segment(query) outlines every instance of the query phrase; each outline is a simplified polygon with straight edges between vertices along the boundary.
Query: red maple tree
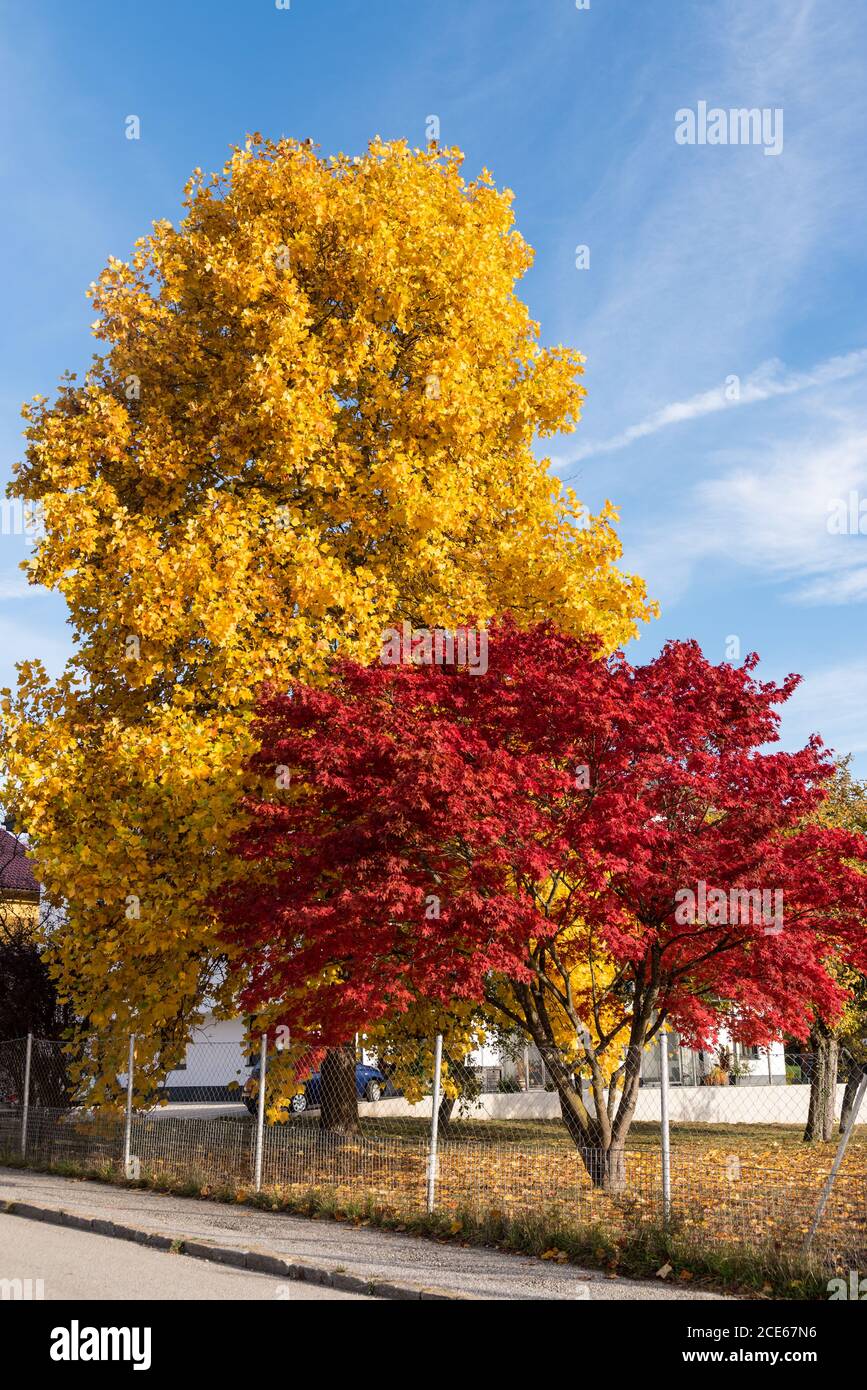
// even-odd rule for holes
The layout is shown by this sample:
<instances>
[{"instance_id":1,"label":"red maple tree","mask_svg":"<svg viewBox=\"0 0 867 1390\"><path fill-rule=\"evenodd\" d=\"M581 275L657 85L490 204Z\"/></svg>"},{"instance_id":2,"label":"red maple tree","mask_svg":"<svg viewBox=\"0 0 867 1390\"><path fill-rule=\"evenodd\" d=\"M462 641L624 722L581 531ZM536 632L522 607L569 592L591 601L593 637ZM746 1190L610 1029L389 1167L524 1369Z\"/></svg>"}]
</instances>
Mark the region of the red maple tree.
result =
<instances>
[{"instance_id":1,"label":"red maple tree","mask_svg":"<svg viewBox=\"0 0 867 1390\"><path fill-rule=\"evenodd\" d=\"M780 707L798 683L794 675L780 684L758 681L752 656L740 667L710 664L694 641L672 642L648 665L634 667L544 625L522 631L506 618L491 629L487 674L437 665L361 667L337 660L330 688L264 693L260 708L261 749L251 771L271 786L248 797L249 824L236 843L243 873L221 905L226 934L252 1010L267 1000L293 1030L324 1046L340 1043L375 1020L399 1014L417 1000L475 1000L536 1043L558 1092L563 1117L595 1181L614 1187L623 1181L623 1147L635 1109L642 1051L666 1020L694 1045L711 1044L723 1023L733 1037L759 1045L786 1034L805 1038L815 1013L834 1018L846 996L828 966L832 958L867 965L867 838L810 823L834 766L817 737L797 753L774 750Z\"/></svg>"}]
</instances>

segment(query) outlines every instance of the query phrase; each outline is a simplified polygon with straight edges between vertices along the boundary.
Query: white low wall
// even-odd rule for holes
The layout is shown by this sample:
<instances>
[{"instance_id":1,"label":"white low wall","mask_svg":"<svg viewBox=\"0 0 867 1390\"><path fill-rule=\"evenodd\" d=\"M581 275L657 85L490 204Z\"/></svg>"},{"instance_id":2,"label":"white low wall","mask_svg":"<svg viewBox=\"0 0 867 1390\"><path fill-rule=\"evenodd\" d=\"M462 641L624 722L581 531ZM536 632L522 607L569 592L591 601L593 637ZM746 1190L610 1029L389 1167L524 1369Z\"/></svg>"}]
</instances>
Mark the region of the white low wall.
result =
<instances>
[{"instance_id":1,"label":"white low wall","mask_svg":"<svg viewBox=\"0 0 867 1390\"><path fill-rule=\"evenodd\" d=\"M672 1123L804 1125L806 1121L809 1102L809 1085L779 1086L669 1087L669 1112ZM487 1093L468 1106L455 1106L453 1121L560 1119L560 1106L555 1092L532 1091L512 1094ZM430 1118L430 1098L412 1105L400 1097L364 1105L364 1116ZM641 1087L634 1118L639 1121L658 1121L660 1108L659 1087ZM844 1087L837 1086L837 1116L841 1109ZM867 1107L863 1107L858 1124L867 1124Z\"/></svg>"}]
</instances>

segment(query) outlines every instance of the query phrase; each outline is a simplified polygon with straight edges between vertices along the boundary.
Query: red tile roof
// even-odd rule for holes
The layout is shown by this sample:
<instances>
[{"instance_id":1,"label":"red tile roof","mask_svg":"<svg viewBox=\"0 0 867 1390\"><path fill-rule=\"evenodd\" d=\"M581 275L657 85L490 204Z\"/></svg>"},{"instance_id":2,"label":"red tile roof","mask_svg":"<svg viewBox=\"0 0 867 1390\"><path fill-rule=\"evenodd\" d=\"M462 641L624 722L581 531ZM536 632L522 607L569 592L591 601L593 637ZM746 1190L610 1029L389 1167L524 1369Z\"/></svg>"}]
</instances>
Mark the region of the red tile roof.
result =
<instances>
[{"instance_id":1,"label":"red tile roof","mask_svg":"<svg viewBox=\"0 0 867 1390\"><path fill-rule=\"evenodd\" d=\"M35 878L29 861L26 856L26 848L15 836L0 827L0 891L32 893L38 892L38 884Z\"/></svg>"}]
</instances>

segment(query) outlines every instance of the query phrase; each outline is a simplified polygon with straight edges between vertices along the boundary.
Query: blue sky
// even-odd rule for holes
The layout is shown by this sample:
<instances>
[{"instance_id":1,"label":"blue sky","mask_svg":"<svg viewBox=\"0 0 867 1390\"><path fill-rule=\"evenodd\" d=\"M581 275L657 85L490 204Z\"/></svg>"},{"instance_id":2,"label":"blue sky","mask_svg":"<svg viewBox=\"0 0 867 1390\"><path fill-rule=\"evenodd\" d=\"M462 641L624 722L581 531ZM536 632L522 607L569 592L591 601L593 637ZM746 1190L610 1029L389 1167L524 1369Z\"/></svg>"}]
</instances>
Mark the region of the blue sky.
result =
<instances>
[{"instance_id":1,"label":"blue sky","mask_svg":"<svg viewBox=\"0 0 867 1390\"><path fill-rule=\"evenodd\" d=\"M586 354L587 406L577 433L549 442L555 468L592 508L609 496L620 506L626 566L644 574L664 611L629 654L647 660L668 636L696 636L712 659L723 659L729 637L760 653L768 677L797 669L806 679L784 717L784 740L794 745L816 730L867 774L867 658L857 639L867 616L867 538L828 533L829 509L835 498L867 497L867 81L867 7L862 0L714 0L593 0L580 11L572 0L297 0L283 11L271 0L42 2L0 5L3 129L0 157L6 214L0 226L4 311L0 381L0 483L21 453L19 404L37 392L51 394L62 371L83 369L93 348L85 290L111 254L123 257L155 218L178 218L182 186L193 167L217 168L248 131L313 139L326 152L360 152L374 134L424 144L427 117L439 116L442 143L462 146L470 175L484 166L515 192L518 226L537 252L523 289L547 341L574 344ZM11 682L15 661L38 655L57 671L71 648L61 600L26 588L16 566L27 552L21 538L0 538L0 684ZM759 145L678 145L674 113L702 101L711 107L783 110L783 149L772 157ZM141 140L125 139L125 117L141 119ZM589 269L575 268L578 245L590 247Z\"/></svg>"}]
</instances>

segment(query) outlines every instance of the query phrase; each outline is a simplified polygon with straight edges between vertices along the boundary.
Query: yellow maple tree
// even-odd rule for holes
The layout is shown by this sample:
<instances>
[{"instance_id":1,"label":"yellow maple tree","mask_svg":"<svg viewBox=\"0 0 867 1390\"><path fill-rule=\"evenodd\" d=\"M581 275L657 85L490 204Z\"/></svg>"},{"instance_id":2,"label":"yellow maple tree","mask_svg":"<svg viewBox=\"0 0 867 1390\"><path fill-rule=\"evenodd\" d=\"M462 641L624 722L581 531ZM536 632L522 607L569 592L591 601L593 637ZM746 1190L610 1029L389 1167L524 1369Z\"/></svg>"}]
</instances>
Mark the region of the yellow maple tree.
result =
<instances>
[{"instance_id":1,"label":"yellow maple tree","mask_svg":"<svg viewBox=\"0 0 867 1390\"><path fill-rule=\"evenodd\" d=\"M516 288L533 255L513 225L512 193L496 189L489 173L466 182L459 151L373 142L363 157L322 157L308 144L254 137L233 151L221 174L192 176L180 225L158 221L126 262L113 258L91 290L101 348L83 379L66 376L53 402L41 396L25 407L27 450L8 491L39 506L45 532L27 565L30 580L64 595L77 647L64 674L52 682L38 662L20 665L17 691L3 693L3 760L9 794L50 894L68 906L54 945L59 985L89 1030L107 1035L104 1066L125 1067L123 1034L136 1030L143 1072L171 1065L207 1000L230 1009L232 985L208 900L224 879L257 684L325 680L334 648L361 661L375 658L384 628L399 621L446 627L509 609L523 623L549 616L568 632L598 632L608 650L625 641L653 611L641 580L621 573L613 506L591 516L534 453L535 440L575 426L582 403L582 356L567 347L546 348Z\"/></svg>"}]
</instances>

